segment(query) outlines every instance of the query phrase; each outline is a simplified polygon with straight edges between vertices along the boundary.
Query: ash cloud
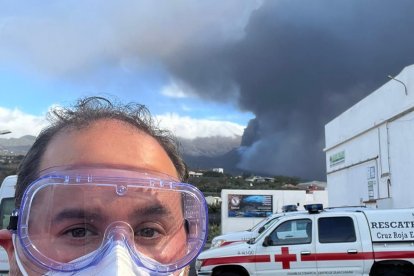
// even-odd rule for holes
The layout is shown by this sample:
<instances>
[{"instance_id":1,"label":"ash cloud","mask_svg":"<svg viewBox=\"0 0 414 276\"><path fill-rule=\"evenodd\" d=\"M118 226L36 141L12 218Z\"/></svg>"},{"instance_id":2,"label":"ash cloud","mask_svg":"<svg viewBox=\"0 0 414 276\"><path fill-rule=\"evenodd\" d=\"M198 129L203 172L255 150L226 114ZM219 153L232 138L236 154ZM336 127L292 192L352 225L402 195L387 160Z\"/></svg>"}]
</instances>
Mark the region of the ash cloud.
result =
<instances>
[{"instance_id":1,"label":"ash cloud","mask_svg":"<svg viewBox=\"0 0 414 276\"><path fill-rule=\"evenodd\" d=\"M239 164L241 168L263 173L293 175L310 179L325 179L324 130L325 124L387 81L387 74L398 74L405 66L414 63L414 37L410 34L414 26L414 18L411 13L414 9L414 1L324 0L303 1L298 0L268 1L251 14L242 39L214 48L182 49L184 53L173 56L167 63L174 76L194 87L193 91L208 100L236 100L241 109L252 111L256 116L246 129L243 139L244 150Z\"/></svg>"}]
</instances>

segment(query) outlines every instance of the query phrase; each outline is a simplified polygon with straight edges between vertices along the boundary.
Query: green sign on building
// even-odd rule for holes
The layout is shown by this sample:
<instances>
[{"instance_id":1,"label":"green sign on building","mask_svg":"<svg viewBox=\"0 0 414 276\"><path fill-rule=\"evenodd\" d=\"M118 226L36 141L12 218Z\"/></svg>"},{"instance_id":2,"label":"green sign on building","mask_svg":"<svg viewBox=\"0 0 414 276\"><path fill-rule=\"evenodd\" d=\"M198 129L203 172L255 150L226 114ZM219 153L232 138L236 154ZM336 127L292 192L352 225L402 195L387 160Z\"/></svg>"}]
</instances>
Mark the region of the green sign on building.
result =
<instances>
[{"instance_id":1,"label":"green sign on building","mask_svg":"<svg viewBox=\"0 0 414 276\"><path fill-rule=\"evenodd\" d=\"M342 151L338 152L330 156L329 161L330 159L330 166L332 166L336 165L345 161L345 151Z\"/></svg>"}]
</instances>

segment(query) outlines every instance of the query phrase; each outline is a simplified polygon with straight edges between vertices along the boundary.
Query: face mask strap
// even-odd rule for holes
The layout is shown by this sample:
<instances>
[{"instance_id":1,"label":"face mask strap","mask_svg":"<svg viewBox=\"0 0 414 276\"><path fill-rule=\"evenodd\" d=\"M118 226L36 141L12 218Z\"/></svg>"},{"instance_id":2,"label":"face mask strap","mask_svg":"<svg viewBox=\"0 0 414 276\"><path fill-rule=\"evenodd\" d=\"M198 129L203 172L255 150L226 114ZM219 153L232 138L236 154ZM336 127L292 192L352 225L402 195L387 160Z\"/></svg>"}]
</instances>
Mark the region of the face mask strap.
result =
<instances>
[{"instance_id":1,"label":"face mask strap","mask_svg":"<svg viewBox=\"0 0 414 276\"><path fill-rule=\"evenodd\" d=\"M12 231L14 234L17 230L18 218L19 213L19 209L16 209L12 211L9 221L9 226L8 224L7 229Z\"/></svg>"}]
</instances>

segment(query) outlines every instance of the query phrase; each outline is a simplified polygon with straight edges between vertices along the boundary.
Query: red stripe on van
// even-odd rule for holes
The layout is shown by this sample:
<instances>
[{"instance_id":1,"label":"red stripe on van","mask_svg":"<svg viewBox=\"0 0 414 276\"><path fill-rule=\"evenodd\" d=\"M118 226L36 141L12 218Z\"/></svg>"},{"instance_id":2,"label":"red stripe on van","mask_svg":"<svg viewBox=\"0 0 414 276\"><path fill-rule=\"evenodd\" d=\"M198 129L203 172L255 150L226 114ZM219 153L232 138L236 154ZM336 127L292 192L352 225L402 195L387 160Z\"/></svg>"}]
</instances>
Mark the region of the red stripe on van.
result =
<instances>
[{"instance_id":1,"label":"red stripe on van","mask_svg":"<svg viewBox=\"0 0 414 276\"><path fill-rule=\"evenodd\" d=\"M270 255L250 255L246 256L234 256L228 257L212 258L203 260L201 267L202 266L217 265L222 264L243 263L261 263L270 262L271 260Z\"/></svg>"},{"instance_id":2,"label":"red stripe on van","mask_svg":"<svg viewBox=\"0 0 414 276\"><path fill-rule=\"evenodd\" d=\"M225 246L230 244L239 242L243 242L243 240L238 240L236 241L226 241L221 244L221 246Z\"/></svg>"},{"instance_id":3,"label":"red stripe on van","mask_svg":"<svg viewBox=\"0 0 414 276\"><path fill-rule=\"evenodd\" d=\"M373 259L373 255L372 252L363 252L354 254L342 253L316 253L308 255L302 255L301 257L301 261L324 261L345 260L356 260Z\"/></svg>"},{"instance_id":4,"label":"red stripe on van","mask_svg":"<svg viewBox=\"0 0 414 276\"><path fill-rule=\"evenodd\" d=\"M374 252L375 258L376 259L403 259L414 258L414 251L385 251L383 252Z\"/></svg>"},{"instance_id":5,"label":"red stripe on van","mask_svg":"<svg viewBox=\"0 0 414 276\"><path fill-rule=\"evenodd\" d=\"M309 255L305 255L301 256L301 261L319 261L348 260L381 259L405 259L414 258L414 251L385 251L383 252L362 252L354 254L342 253L318 253Z\"/></svg>"},{"instance_id":6,"label":"red stripe on van","mask_svg":"<svg viewBox=\"0 0 414 276\"><path fill-rule=\"evenodd\" d=\"M358 260L388 259L407 259L414 258L414 251L385 251L381 252L360 252L355 254L343 253L315 253L308 255L302 255L300 261L335 261ZM262 263L271 262L270 255L249 255L247 256L237 256L214 258L206 259L202 261L202 266L225 264L246 263Z\"/></svg>"}]
</instances>

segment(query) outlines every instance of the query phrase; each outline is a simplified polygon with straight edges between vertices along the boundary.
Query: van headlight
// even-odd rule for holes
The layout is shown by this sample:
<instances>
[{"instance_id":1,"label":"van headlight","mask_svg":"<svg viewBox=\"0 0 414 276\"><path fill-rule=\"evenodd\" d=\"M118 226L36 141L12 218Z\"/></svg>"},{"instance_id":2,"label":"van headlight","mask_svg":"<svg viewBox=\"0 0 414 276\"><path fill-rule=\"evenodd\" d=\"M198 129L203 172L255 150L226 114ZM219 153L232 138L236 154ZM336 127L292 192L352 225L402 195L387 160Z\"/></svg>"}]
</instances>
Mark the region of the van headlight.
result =
<instances>
[{"instance_id":1,"label":"van headlight","mask_svg":"<svg viewBox=\"0 0 414 276\"><path fill-rule=\"evenodd\" d=\"M216 248L221 246L225 241L226 240L220 239L213 239L211 244L211 248Z\"/></svg>"},{"instance_id":2,"label":"van headlight","mask_svg":"<svg viewBox=\"0 0 414 276\"><path fill-rule=\"evenodd\" d=\"M199 271L201 267L202 261L203 260L197 259L196 258L195 267L196 271Z\"/></svg>"}]
</instances>

